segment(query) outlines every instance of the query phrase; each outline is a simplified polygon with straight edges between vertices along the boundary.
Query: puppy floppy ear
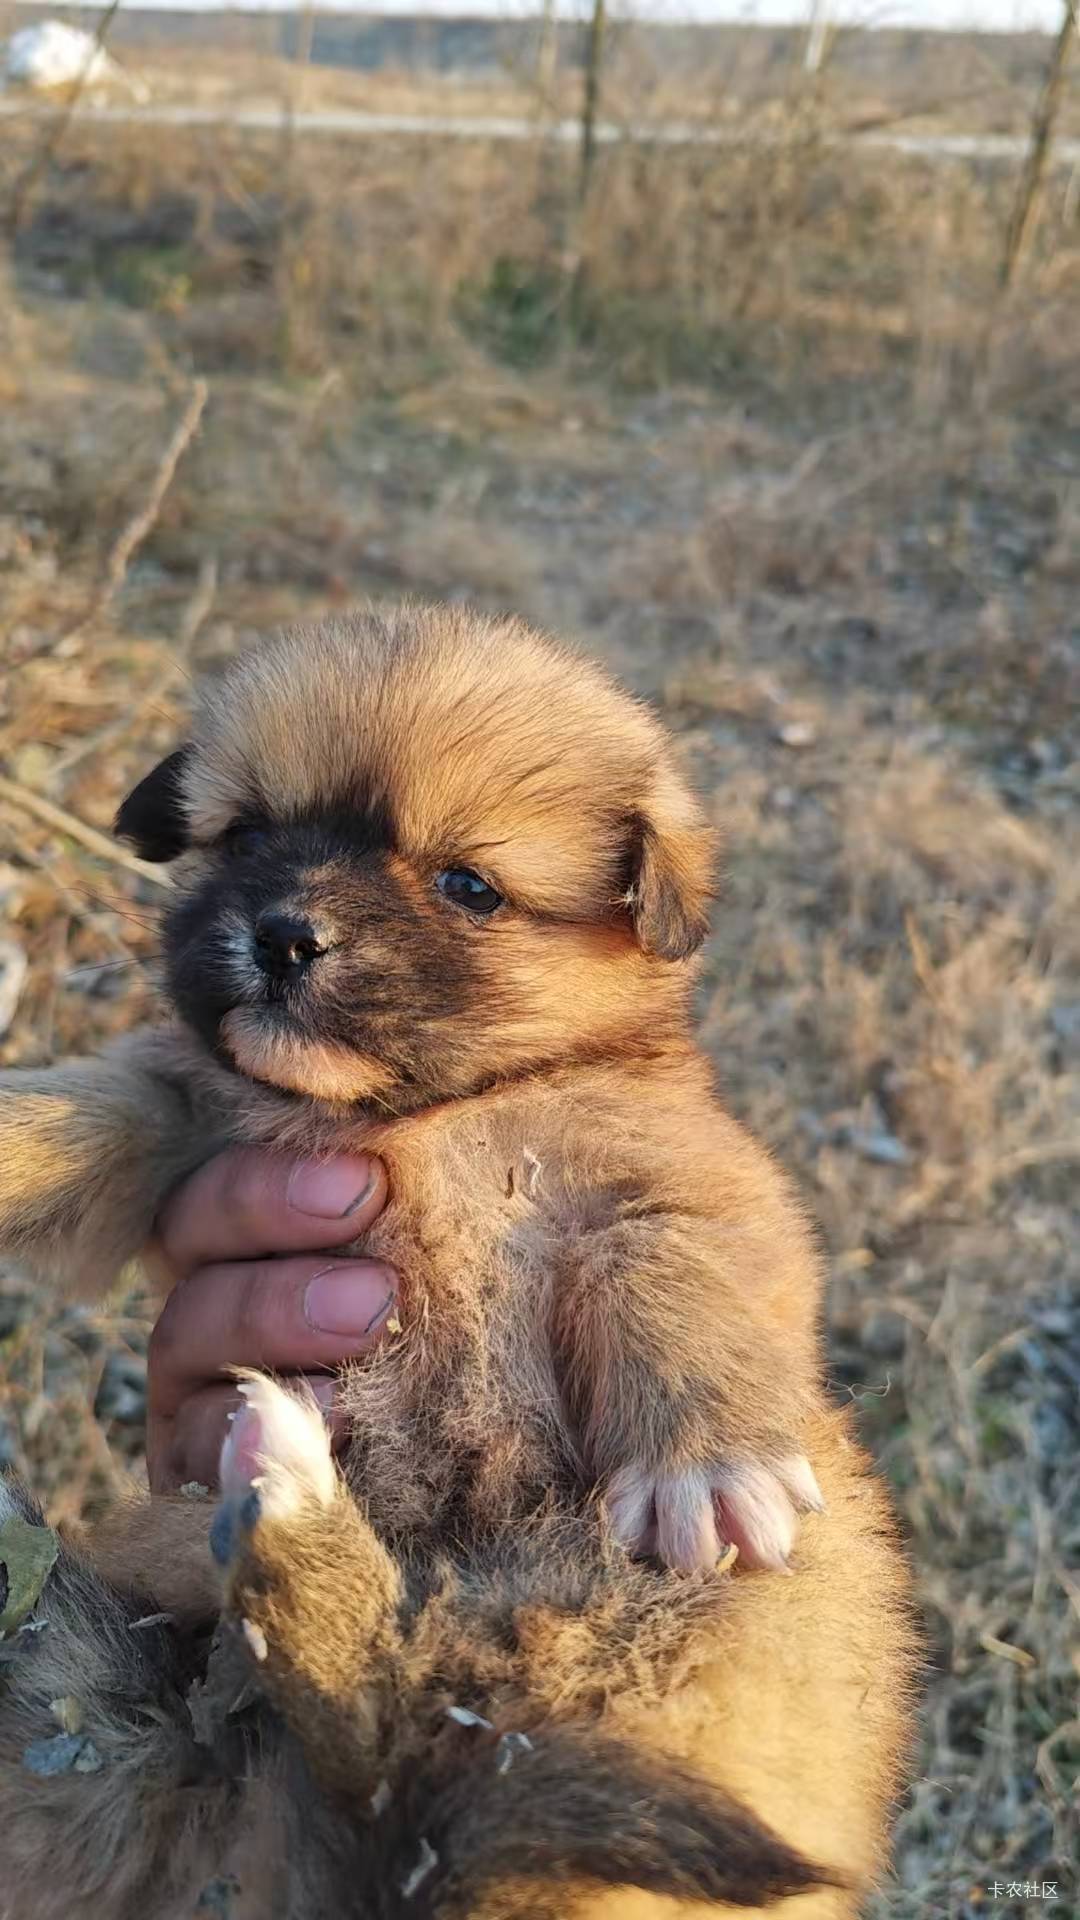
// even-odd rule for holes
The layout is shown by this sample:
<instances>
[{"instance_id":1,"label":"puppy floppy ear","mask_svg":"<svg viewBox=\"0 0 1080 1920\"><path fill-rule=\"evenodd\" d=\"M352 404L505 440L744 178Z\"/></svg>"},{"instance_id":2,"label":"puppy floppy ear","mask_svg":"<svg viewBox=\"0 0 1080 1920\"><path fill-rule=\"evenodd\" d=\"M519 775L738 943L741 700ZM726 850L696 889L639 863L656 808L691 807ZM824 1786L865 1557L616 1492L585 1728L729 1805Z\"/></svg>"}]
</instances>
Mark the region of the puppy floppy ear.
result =
<instances>
[{"instance_id":1,"label":"puppy floppy ear","mask_svg":"<svg viewBox=\"0 0 1080 1920\"><path fill-rule=\"evenodd\" d=\"M131 841L142 858L150 862L167 862L179 855L190 843L189 822L181 785L181 774L191 748L184 746L170 754L139 783L121 804L114 821L114 831L118 836Z\"/></svg>"},{"instance_id":2,"label":"puppy floppy ear","mask_svg":"<svg viewBox=\"0 0 1080 1920\"><path fill-rule=\"evenodd\" d=\"M667 960L684 960L699 948L708 933L708 912L714 892L714 870L718 840L692 797L672 770L661 769L645 805L638 810L632 822L630 863L631 881L627 897L638 941L645 953Z\"/></svg>"}]
</instances>

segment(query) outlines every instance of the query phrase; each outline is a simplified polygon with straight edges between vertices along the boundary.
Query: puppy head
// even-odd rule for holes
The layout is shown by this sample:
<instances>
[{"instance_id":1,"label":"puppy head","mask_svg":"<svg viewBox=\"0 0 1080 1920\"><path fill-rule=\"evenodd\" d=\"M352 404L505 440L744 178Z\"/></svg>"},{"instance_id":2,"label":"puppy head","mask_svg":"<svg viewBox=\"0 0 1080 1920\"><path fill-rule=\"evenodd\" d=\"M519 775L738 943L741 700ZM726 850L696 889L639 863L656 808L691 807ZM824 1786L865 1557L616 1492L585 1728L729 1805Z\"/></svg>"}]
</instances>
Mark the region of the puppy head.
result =
<instances>
[{"instance_id":1,"label":"puppy head","mask_svg":"<svg viewBox=\"0 0 1080 1920\"><path fill-rule=\"evenodd\" d=\"M675 770L661 726L602 672L516 622L443 609L412 609L291 631L243 657L203 697L192 740L147 776L120 808L116 827L149 860L179 859L181 894L165 925L168 986L179 1012L212 1048L251 1078L330 1102L368 1101L401 1113L516 1073L625 1046L685 1002L686 962L706 935L713 839Z\"/></svg>"}]
</instances>

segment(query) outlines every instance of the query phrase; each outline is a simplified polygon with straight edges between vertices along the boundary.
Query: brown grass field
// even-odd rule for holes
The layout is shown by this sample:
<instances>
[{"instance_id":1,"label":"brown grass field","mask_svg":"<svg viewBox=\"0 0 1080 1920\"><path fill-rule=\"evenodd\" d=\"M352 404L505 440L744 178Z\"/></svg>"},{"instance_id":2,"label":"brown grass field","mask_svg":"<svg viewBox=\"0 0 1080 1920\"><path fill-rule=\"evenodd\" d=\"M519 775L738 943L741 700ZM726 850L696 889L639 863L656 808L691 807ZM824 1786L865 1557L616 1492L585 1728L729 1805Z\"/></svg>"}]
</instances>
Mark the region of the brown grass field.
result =
<instances>
[{"instance_id":1,"label":"brown grass field","mask_svg":"<svg viewBox=\"0 0 1080 1920\"><path fill-rule=\"evenodd\" d=\"M578 211L571 154L428 140L356 143L74 127L26 188L41 125L9 125L0 154L0 208L22 199L0 255L0 883L4 928L30 964L0 1060L28 1064L93 1047L153 1010L156 888L78 834L107 827L119 797L182 726L189 680L274 624L372 596L425 595L511 607L582 641L650 697L678 731L726 842L726 878L700 995L700 1025L730 1099L801 1178L832 1250L831 1374L895 1490L918 1573L929 1659L918 1773L898 1823L895 1876L870 1908L875 1920L1076 1915L1080 1326L1075 1202L1080 1071L1080 871L1075 742L1080 586L1080 234L1073 181L1053 172L1018 280L1005 297L998 277L1014 173L829 150L821 102L791 106L780 145L714 153L604 151L585 211ZM0 1456L46 1493L54 1517L92 1509L121 1472L140 1469L147 1307L136 1293L93 1308L59 1305L10 1274L0 1281ZM153 512L154 475L198 379L209 387L202 424Z\"/></svg>"}]
</instances>

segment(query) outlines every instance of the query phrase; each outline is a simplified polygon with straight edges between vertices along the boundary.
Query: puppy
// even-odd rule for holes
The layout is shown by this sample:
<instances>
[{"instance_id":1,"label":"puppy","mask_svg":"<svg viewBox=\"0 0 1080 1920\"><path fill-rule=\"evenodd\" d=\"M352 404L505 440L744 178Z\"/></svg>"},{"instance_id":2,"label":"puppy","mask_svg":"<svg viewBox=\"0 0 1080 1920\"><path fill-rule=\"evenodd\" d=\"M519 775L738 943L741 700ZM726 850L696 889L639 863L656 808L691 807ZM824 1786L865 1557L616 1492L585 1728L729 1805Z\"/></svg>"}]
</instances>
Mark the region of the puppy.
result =
<instances>
[{"instance_id":1,"label":"puppy","mask_svg":"<svg viewBox=\"0 0 1080 1920\"><path fill-rule=\"evenodd\" d=\"M516 1520L551 1485L604 1485L618 1538L684 1569L714 1566L724 1542L737 1543L744 1565L784 1566L795 1540L796 1510L820 1504L800 1433L818 1392L820 1268L797 1203L768 1157L713 1101L708 1067L689 1037L690 958L706 934L714 845L655 721L598 670L514 624L432 611L298 632L249 655L204 695L192 740L149 775L121 807L117 826L147 860L175 861L179 892L163 928L168 992L182 1025L132 1038L93 1065L3 1077L0 1093L0 1245L30 1264L102 1288L138 1249L175 1179L229 1139L261 1140L314 1154L365 1147L385 1157L395 1200L366 1244L404 1274L400 1339L345 1388L356 1436L350 1481L394 1535Z\"/></svg>"},{"instance_id":2,"label":"puppy","mask_svg":"<svg viewBox=\"0 0 1080 1920\"><path fill-rule=\"evenodd\" d=\"M363 1245L402 1273L398 1331L344 1378L349 1504L306 1429L266 1404L243 1423L223 1479L262 1482L263 1504L232 1500L214 1538L229 1573L227 1613L248 1622L263 1694L284 1715L286 1772L258 1777L310 1811L348 1801L333 1900L291 1878L282 1913L396 1913L387 1877L402 1864L400 1820L372 1834L353 1804L391 1771L390 1792L445 1836L416 1912L543 1913L536 1874L563 1882L552 1912L570 1912L570 1883L609 1880L745 1905L870 1873L903 1734L904 1580L858 1462L821 1404L820 1265L798 1203L766 1153L718 1107L688 1026L692 960L706 929L714 846L657 723L599 670L514 622L422 609L294 632L243 658L203 696L191 741L150 773L119 810L118 827L146 859L175 862L178 891L165 923L166 982L178 1024L131 1037L97 1062L0 1078L0 1247L42 1272L102 1286L141 1248L168 1188L220 1145L243 1139L314 1155L368 1149L387 1162L393 1200ZM777 1800L746 1742L753 1811L716 1796L716 1752L686 1746L714 1787L662 1771L674 1724L658 1702L684 1698L695 1647L721 1648L748 1568L786 1569L801 1512L821 1513L821 1461L839 1471L850 1554L873 1553L884 1611L868 1610L877 1672L856 1632L841 1684L873 1695L840 1828L796 1833L782 1792L783 1841L759 1824ZM521 1805L551 1805L550 1844L514 1846L489 1769L475 1785L489 1812L433 1811L461 1764L431 1732L454 1672L470 1713L555 1740ZM96 1561L115 1586L166 1606L202 1593L208 1560L189 1540L205 1517L182 1503L154 1503L104 1533ZM477 1821L505 1850L470 1878L459 1853ZM241 1845L218 1806L203 1829L202 1865ZM656 1762L594 1747L611 1712ZM235 1730L210 1741L224 1775L236 1779ZM711 1577L726 1544L738 1548L738 1578ZM324 1613L345 1623L328 1673ZM162 1858L173 1815L157 1811L153 1859ZM78 1641L87 1620L62 1598L64 1630ZM157 1544L152 1585L138 1563L151 1532ZM677 1571L635 1567L620 1548ZM99 1594L85 1618L122 1604Z\"/></svg>"}]
</instances>

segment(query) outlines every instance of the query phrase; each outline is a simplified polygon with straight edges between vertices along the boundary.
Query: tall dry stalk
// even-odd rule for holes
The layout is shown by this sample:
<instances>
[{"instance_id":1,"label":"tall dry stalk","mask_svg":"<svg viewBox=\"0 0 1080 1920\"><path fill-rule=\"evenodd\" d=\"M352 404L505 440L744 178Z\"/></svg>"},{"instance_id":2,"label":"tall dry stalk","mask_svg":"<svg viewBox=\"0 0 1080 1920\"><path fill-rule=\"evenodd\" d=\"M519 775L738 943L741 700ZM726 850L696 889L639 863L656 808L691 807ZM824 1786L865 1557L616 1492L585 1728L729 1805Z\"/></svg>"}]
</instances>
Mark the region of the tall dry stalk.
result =
<instances>
[{"instance_id":1,"label":"tall dry stalk","mask_svg":"<svg viewBox=\"0 0 1080 1920\"><path fill-rule=\"evenodd\" d=\"M606 0L593 0L586 50L582 104L579 191L579 198L583 205L587 199L594 165L607 21Z\"/></svg>"},{"instance_id":2,"label":"tall dry stalk","mask_svg":"<svg viewBox=\"0 0 1080 1920\"><path fill-rule=\"evenodd\" d=\"M1007 292L1013 285L1023 252L1037 212L1041 188L1046 171L1057 117L1062 99L1068 62L1077 33L1080 0L1064 0L1062 20L1040 97L1032 121L1029 145L1009 224L1000 274L1001 287Z\"/></svg>"},{"instance_id":3,"label":"tall dry stalk","mask_svg":"<svg viewBox=\"0 0 1080 1920\"><path fill-rule=\"evenodd\" d=\"M557 0L543 0L538 32L535 73L535 93L538 112L545 116L553 112L555 107L555 92L558 58L558 32Z\"/></svg>"},{"instance_id":4,"label":"tall dry stalk","mask_svg":"<svg viewBox=\"0 0 1080 1920\"><path fill-rule=\"evenodd\" d=\"M829 0L812 0L803 61L804 71L813 76L818 73L823 63L829 36Z\"/></svg>"}]
</instances>

